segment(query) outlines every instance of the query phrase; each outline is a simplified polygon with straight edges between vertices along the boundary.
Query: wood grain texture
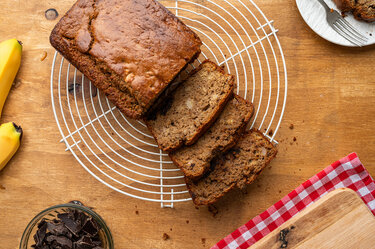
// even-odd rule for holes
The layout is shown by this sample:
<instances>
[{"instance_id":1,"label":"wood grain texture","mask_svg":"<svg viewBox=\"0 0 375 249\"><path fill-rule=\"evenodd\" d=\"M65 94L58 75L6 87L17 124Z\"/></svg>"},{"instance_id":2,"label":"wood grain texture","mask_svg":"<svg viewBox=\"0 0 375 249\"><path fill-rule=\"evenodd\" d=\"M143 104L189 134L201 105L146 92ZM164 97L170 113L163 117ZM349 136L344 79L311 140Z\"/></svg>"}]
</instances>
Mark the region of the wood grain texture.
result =
<instances>
[{"instance_id":1,"label":"wood grain texture","mask_svg":"<svg viewBox=\"0 0 375 249\"><path fill-rule=\"evenodd\" d=\"M372 248L375 243L375 218L361 199L352 189L338 189L331 192L283 224L251 247L251 249L261 249L296 248L300 249L309 248L320 248L329 249L340 248L344 249L361 248ZM287 247L281 247L284 243Z\"/></svg>"},{"instance_id":2,"label":"wood grain texture","mask_svg":"<svg viewBox=\"0 0 375 249\"><path fill-rule=\"evenodd\" d=\"M49 45L48 36L57 21L45 20L44 11L54 7L62 17L75 0L9 0L0 2L0 40L16 38L24 42L22 66L4 109L1 122L15 121L24 128L24 138L21 149L0 174L0 241L3 248L16 248L23 231L30 219L40 211L50 206L77 199L92 207L106 220L112 231L117 248L208 248L232 231L263 211L293 189L332 162L354 151L358 153L361 160L371 174L375 176L375 97L375 75L373 71L374 46L358 49L337 46L322 39L309 29L300 16L294 1L282 0L261 0L255 1L269 18L274 20L286 58L289 81L287 107L277 138L280 142L278 156L255 183L247 188L247 193L235 192L225 197L216 206L220 212L214 218L205 207L198 210L189 202L177 204L175 209L161 209L159 203L150 203L124 196L102 185L85 171L59 141L60 135L51 109L49 78L54 49ZM165 241L161 238L165 231L171 238ZM45 51L48 58L40 61ZM294 129L289 128L290 124L294 124Z\"/></svg>"}]
</instances>

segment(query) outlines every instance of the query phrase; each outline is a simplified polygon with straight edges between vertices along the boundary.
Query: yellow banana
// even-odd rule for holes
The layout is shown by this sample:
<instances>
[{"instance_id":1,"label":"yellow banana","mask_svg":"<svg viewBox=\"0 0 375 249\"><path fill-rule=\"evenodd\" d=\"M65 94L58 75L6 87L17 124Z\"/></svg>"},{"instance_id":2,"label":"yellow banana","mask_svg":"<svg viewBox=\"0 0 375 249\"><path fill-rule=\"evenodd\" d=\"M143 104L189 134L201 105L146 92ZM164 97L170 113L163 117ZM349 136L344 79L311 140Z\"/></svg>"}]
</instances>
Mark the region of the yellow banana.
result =
<instances>
[{"instance_id":1,"label":"yellow banana","mask_svg":"<svg viewBox=\"0 0 375 249\"><path fill-rule=\"evenodd\" d=\"M0 116L1 118L1 113L6 99L11 88L13 82L20 66L21 61L22 47L21 43L15 39L10 39L0 43Z\"/></svg>"},{"instance_id":2,"label":"yellow banana","mask_svg":"<svg viewBox=\"0 0 375 249\"><path fill-rule=\"evenodd\" d=\"M8 123L2 124L0 127L0 170L2 170L19 148L22 137L23 132L21 127L16 125L15 123L10 122Z\"/></svg>"}]
</instances>

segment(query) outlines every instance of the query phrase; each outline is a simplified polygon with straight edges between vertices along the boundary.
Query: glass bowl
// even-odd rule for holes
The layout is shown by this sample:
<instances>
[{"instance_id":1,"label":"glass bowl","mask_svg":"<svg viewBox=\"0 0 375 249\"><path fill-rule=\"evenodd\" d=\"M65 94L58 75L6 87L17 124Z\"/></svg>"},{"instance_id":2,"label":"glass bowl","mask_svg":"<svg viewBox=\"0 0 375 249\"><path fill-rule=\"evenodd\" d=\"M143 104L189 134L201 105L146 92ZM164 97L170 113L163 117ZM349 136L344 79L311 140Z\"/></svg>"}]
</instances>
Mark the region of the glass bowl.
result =
<instances>
[{"instance_id":1,"label":"glass bowl","mask_svg":"<svg viewBox=\"0 0 375 249\"><path fill-rule=\"evenodd\" d=\"M19 249L32 249L31 245L36 244L33 237L38 229L38 224L43 218L47 220L52 220L57 218L57 214L66 212L69 210L73 210L75 209L81 211L90 217L91 217L96 221L100 228L99 233L100 238L103 244L103 249L114 249L114 245L112 236L110 231L108 227L102 218L95 212L89 208L84 206L78 201L74 201L71 203L63 204L50 207L41 212L33 218L27 226L22 236Z\"/></svg>"}]
</instances>

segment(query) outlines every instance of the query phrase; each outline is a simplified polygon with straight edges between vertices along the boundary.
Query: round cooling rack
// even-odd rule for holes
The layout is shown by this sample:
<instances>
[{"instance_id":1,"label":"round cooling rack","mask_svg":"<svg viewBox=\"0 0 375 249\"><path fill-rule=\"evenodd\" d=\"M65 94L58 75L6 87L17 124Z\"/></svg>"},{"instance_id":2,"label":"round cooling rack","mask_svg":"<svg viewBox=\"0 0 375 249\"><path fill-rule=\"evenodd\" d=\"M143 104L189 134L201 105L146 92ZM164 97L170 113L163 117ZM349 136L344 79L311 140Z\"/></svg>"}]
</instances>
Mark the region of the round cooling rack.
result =
<instances>
[{"instance_id":1,"label":"round cooling rack","mask_svg":"<svg viewBox=\"0 0 375 249\"><path fill-rule=\"evenodd\" d=\"M126 117L78 71L56 52L53 61L51 72L51 92L52 106L57 124L66 148L91 175L110 188L128 196L148 201L159 202L162 207L173 207L174 203L190 200L182 174L173 164L166 153L159 150L153 138L143 123ZM194 69L203 59L209 59L224 67L226 71L236 77L237 93L252 102L255 107L254 116L248 127L260 129L272 142L277 143L275 138L283 116L287 95L287 74L284 56L272 20L269 20L252 0L167 0L159 1L192 29L203 40L202 53L198 59L186 69Z\"/></svg>"}]
</instances>

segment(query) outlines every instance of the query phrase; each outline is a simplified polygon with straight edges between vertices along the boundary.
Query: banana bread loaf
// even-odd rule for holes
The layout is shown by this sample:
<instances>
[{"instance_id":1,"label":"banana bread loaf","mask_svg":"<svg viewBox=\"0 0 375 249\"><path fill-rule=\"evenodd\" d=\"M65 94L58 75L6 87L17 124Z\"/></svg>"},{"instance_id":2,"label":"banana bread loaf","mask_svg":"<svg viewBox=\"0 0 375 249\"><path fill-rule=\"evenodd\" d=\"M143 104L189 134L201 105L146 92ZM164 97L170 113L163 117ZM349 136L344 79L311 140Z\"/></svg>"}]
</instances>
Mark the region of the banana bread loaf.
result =
<instances>
[{"instance_id":1,"label":"banana bread loaf","mask_svg":"<svg viewBox=\"0 0 375 249\"><path fill-rule=\"evenodd\" d=\"M160 149L167 151L171 151L175 150L183 145L190 145L196 142L199 137L209 128L219 115L227 102L232 95L234 84L234 77L225 73L223 69L211 61L205 61L184 81L178 87L168 98L162 107L145 120L146 124L156 140Z\"/></svg>"},{"instance_id":2,"label":"banana bread loaf","mask_svg":"<svg viewBox=\"0 0 375 249\"><path fill-rule=\"evenodd\" d=\"M375 0L334 0L334 1L339 9L343 12L352 12L355 18L359 20L364 20L368 22L372 22L375 21Z\"/></svg>"},{"instance_id":3,"label":"banana bread loaf","mask_svg":"<svg viewBox=\"0 0 375 249\"><path fill-rule=\"evenodd\" d=\"M196 180L202 176L210 166L210 161L216 156L233 147L242 134L253 113L253 105L238 95L234 95L234 98L228 102L223 111L215 122L196 143L190 146L184 146L177 150L169 153L169 155L173 161L182 171L186 177L191 179Z\"/></svg>"},{"instance_id":4,"label":"banana bread loaf","mask_svg":"<svg viewBox=\"0 0 375 249\"><path fill-rule=\"evenodd\" d=\"M239 140L237 145L224 154L216 158L212 161L210 170L201 178L195 182L185 177L187 187L195 205L208 205L215 202L227 192L234 188L242 188L247 184L251 184L262 171L277 154L277 150L272 143L265 138L262 133L256 130L252 130L246 132Z\"/></svg>"},{"instance_id":5,"label":"banana bread loaf","mask_svg":"<svg viewBox=\"0 0 375 249\"><path fill-rule=\"evenodd\" d=\"M91 80L95 86L105 93L109 100L113 102L123 113L132 118L140 118L144 115L179 72L192 60L197 57L200 52L201 41L196 34L169 11L155 0L78 0L73 6L62 18L55 27L50 36L50 43L79 70Z\"/></svg>"}]
</instances>

